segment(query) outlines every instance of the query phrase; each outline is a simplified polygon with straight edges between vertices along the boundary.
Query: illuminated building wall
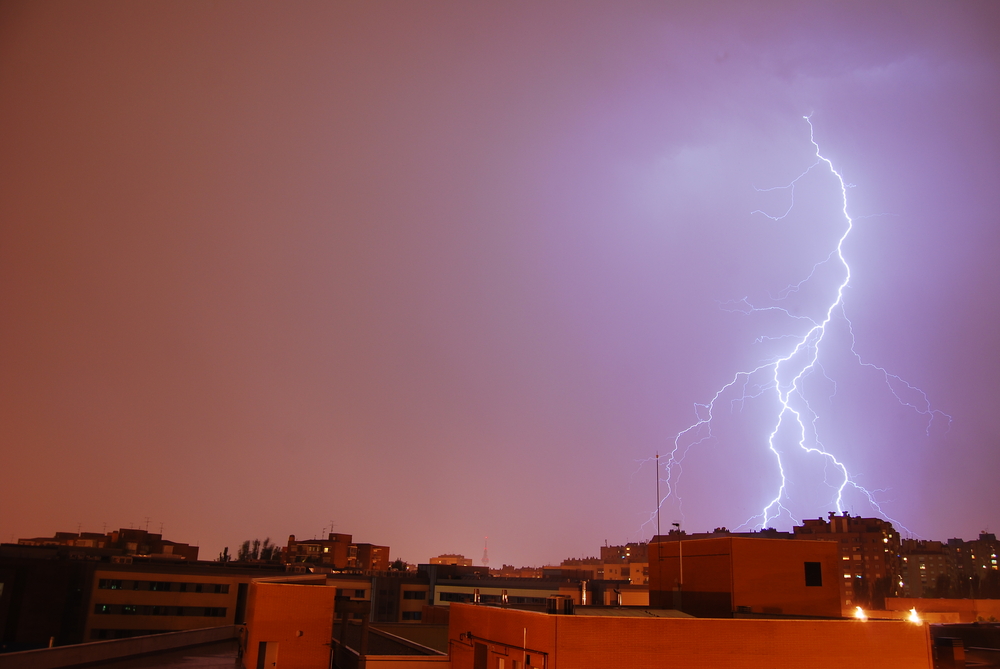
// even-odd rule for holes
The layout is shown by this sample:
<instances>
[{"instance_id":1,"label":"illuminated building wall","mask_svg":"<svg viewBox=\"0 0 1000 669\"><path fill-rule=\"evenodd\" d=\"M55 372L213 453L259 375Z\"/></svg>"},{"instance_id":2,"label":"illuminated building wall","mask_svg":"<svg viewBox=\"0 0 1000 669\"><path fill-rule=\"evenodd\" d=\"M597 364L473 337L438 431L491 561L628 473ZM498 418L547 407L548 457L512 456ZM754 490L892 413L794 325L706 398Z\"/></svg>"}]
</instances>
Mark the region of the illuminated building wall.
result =
<instances>
[{"instance_id":1,"label":"illuminated building wall","mask_svg":"<svg viewBox=\"0 0 1000 669\"><path fill-rule=\"evenodd\" d=\"M868 666L886 669L930 669L932 661L928 626L896 621L729 619L667 618L557 615L458 604L452 607L449 629L451 669L523 669L534 668L557 669L693 667L712 667L841 669L845 667Z\"/></svg>"},{"instance_id":2,"label":"illuminated building wall","mask_svg":"<svg viewBox=\"0 0 1000 669\"><path fill-rule=\"evenodd\" d=\"M650 543L650 606L658 608L677 608L697 617L732 617L738 615L776 615L837 617L841 616L840 577L837 547L831 542L824 542L736 537L662 541Z\"/></svg>"}]
</instances>

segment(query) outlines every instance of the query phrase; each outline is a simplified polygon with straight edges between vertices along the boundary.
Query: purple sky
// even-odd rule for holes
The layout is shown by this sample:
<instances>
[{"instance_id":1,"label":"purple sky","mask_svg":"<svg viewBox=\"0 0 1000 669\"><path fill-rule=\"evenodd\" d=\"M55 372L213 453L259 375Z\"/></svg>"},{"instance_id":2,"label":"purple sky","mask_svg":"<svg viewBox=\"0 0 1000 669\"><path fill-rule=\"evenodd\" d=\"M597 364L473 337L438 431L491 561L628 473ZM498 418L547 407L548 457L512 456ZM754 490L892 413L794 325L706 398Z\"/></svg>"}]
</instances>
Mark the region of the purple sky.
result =
<instances>
[{"instance_id":1,"label":"purple sky","mask_svg":"<svg viewBox=\"0 0 1000 669\"><path fill-rule=\"evenodd\" d=\"M855 230L843 247L853 274L844 298L862 356L925 390L934 407L954 417L931 425L898 403L875 373L853 364L842 321L813 382L823 442L913 535L938 539L1000 529L1000 359L1000 130L1000 6L996 2L710 5L531 3L2 3L0 15L0 538L149 524L174 540L200 543L206 558L249 537L312 537L330 525L413 563L447 551L479 558L489 534L491 564L539 564L595 553L600 544L649 539L655 473L640 461L671 449L674 436L734 373L768 360L783 343L754 339L791 332L787 318L727 312L725 302L747 297L758 304L805 277L841 234L837 195L828 176L802 181L793 215L777 223L751 211L787 209L787 191L755 192L790 182L814 160L804 115L811 113L818 143L845 177ZM715 439L687 453L677 499L664 503L663 520L696 531L741 524L773 498L778 479L767 441L769 406L763 398L722 414ZM787 305L814 314L827 295L819 278ZM828 493L806 461L791 495ZM822 498L792 509L798 518L826 515ZM855 493L844 508L868 516L873 510Z\"/></svg>"}]
</instances>

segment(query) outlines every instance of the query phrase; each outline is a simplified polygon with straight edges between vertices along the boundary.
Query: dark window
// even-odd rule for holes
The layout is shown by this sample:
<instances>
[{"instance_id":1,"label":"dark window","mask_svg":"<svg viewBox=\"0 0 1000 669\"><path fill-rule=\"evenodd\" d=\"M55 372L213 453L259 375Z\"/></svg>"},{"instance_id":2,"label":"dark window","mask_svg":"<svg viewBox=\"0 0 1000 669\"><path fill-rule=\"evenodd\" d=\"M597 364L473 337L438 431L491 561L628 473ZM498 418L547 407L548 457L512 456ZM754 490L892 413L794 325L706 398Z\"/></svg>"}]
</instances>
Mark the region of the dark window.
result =
<instances>
[{"instance_id":1,"label":"dark window","mask_svg":"<svg viewBox=\"0 0 1000 669\"><path fill-rule=\"evenodd\" d=\"M805 562L805 585L808 587L822 587L822 571L820 562Z\"/></svg>"},{"instance_id":2,"label":"dark window","mask_svg":"<svg viewBox=\"0 0 1000 669\"><path fill-rule=\"evenodd\" d=\"M422 612L418 611L403 611L402 614L402 620L422 620Z\"/></svg>"},{"instance_id":3,"label":"dark window","mask_svg":"<svg viewBox=\"0 0 1000 669\"><path fill-rule=\"evenodd\" d=\"M413 599L422 600L426 599L427 591L404 591L403 596L404 599Z\"/></svg>"},{"instance_id":4,"label":"dark window","mask_svg":"<svg viewBox=\"0 0 1000 669\"><path fill-rule=\"evenodd\" d=\"M99 589L122 589L122 580L114 579L100 579L99 584Z\"/></svg>"},{"instance_id":5,"label":"dark window","mask_svg":"<svg viewBox=\"0 0 1000 669\"><path fill-rule=\"evenodd\" d=\"M136 615L138 612L138 607L134 605L123 605L121 611L122 615Z\"/></svg>"},{"instance_id":6,"label":"dark window","mask_svg":"<svg viewBox=\"0 0 1000 669\"><path fill-rule=\"evenodd\" d=\"M357 598L361 598L362 600L365 596L365 592L367 592L363 589L357 589L354 596Z\"/></svg>"},{"instance_id":7,"label":"dark window","mask_svg":"<svg viewBox=\"0 0 1000 669\"><path fill-rule=\"evenodd\" d=\"M154 591L171 591L171 582L149 582L149 590Z\"/></svg>"}]
</instances>

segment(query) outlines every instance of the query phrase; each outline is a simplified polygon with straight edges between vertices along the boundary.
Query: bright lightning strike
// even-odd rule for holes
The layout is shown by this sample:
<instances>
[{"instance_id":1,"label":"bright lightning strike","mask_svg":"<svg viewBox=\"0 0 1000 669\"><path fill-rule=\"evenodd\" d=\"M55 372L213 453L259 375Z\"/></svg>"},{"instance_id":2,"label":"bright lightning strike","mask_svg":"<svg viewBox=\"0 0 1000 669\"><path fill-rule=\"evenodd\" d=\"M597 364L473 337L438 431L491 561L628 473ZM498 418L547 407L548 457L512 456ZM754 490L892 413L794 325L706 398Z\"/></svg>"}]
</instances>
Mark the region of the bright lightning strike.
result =
<instances>
[{"instance_id":1,"label":"bright lightning strike","mask_svg":"<svg viewBox=\"0 0 1000 669\"><path fill-rule=\"evenodd\" d=\"M877 371L900 404L923 417L928 435L934 421L940 419L950 422L952 417L932 407L926 393L883 368L864 360L857 351L854 329L845 312L844 296L851 279L851 268L844 253L844 245L856 224L848 210L848 191L852 186L822 153L816 140L811 118L806 116L811 142L815 150L815 161L787 185L757 191L788 191L790 203L786 211L776 215L758 209L750 213L779 221L790 215L795 207L795 189L813 170L828 170L839 190L839 218L842 222L842 232L828 255L814 265L811 272L802 280L787 287L771 299L771 304L757 306L748 297L728 303L724 309L745 314L776 312L796 325L795 331L777 336L762 336L756 340L784 343L783 352L751 369L736 372L706 403L695 403L695 421L676 435L664 466L665 495L658 500L661 508L666 500L673 498L680 508L681 500L678 489L685 459L691 450L714 438L713 423L720 405L742 408L748 401L773 401L773 407L765 442L781 482L769 496L761 510L743 523L740 528L765 528L784 515L794 523L801 521L789 510L787 453L782 447L790 433L792 442L804 454L821 460L824 466L823 484L831 490L827 503L839 513L844 510L846 490L853 489L862 495L879 514L901 527L899 523L884 513L876 496L881 491L867 489L854 480L847 464L822 442L819 427L820 415L805 386L805 380L814 374L821 375L836 387L821 364L821 352L828 348L830 324L841 320L846 326L851 353L859 365ZM810 282L821 281L829 274L824 307L810 317L794 313L780 303Z\"/></svg>"}]
</instances>

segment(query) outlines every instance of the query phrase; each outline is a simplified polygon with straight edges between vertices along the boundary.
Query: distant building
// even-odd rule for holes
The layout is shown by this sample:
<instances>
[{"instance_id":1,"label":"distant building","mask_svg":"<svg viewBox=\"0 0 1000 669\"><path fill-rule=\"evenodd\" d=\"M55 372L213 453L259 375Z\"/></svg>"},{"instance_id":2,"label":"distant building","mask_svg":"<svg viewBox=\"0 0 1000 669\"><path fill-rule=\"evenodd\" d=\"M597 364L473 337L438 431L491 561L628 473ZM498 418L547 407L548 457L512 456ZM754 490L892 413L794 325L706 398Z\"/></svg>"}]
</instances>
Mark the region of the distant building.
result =
<instances>
[{"instance_id":1,"label":"distant building","mask_svg":"<svg viewBox=\"0 0 1000 669\"><path fill-rule=\"evenodd\" d=\"M898 593L901 572L900 549L900 538L890 522L876 518L851 517L846 511L840 515L830 511L827 520L819 519L804 520L802 525L793 528L796 539L829 541L838 543L842 576L841 589L842 603L846 613L856 606L879 609L884 608L884 598Z\"/></svg>"},{"instance_id":2,"label":"distant building","mask_svg":"<svg viewBox=\"0 0 1000 669\"><path fill-rule=\"evenodd\" d=\"M384 571L389 569L389 547L363 543L354 543L351 534L329 533L327 538L297 541L294 535L290 535L287 544L281 555L283 563L302 563L327 567L337 570L369 570Z\"/></svg>"},{"instance_id":3,"label":"distant building","mask_svg":"<svg viewBox=\"0 0 1000 669\"><path fill-rule=\"evenodd\" d=\"M628 564L634 562L643 563L648 561L648 545L644 543L626 543L628 544L617 546L604 546L600 548L600 553L601 561L606 564Z\"/></svg>"},{"instance_id":4,"label":"distant building","mask_svg":"<svg viewBox=\"0 0 1000 669\"><path fill-rule=\"evenodd\" d=\"M955 578L955 565L947 546L939 541L924 541L908 539L901 542L900 556L901 564L900 580L902 597L910 598L933 597L948 597Z\"/></svg>"},{"instance_id":5,"label":"distant building","mask_svg":"<svg viewBox=\"0 0 1000 669\"><path fill-rule=\"evenodd\" d=\"M589 558L572 558L563 560L558 567L547 567L543 568L543 575L550 576L561 576L572 579L603 580L605 577L604 565L603 561L598 558L591 557Z\"/></svg>"},{"instance_id":6,"label":"distant building","mask_svg":"<svg viewBox=\"0 0 1000 669\"><path fill-rule=\"evenodd\" d=\"M958 597L989 598L1000 598L1000 566L997 559L1000 554L1000 544L993 533L981 532L977 540L967 541L960 539L948 539L947 548L954 566L954 578L951 596Z\"/></svg>"},{"instance_id":7,"label":"distant building","mask_svg":"<svg viewBox=\"0 0 1000 669\"><path fill-rule=\"evenodd\" d=\"M65 546L85 548L98 548L115 549L126 555L135 555L152 556L194 560L198 559L199 547L163 539L161 534L150 533L144 530L123 528L118 530L104 534L86 532L82 533L58 532L52 537L27 538L18 540L18 545L37 546Z\"/></svg>"},{"instance_id":8,"label":"distant building","mask_svg":"<svg viewBox=\"0 0 1000 669\"><path fill-rule=\"evenodd\" d=\"M649 583L648 545L644 543L628 543L620 546L605 546L600 548L601 559L603 568L603 578L607 580L624 580L636 585L645 585Z\"/></svg>"},{"instance_id":9,"label":"distant building","mask_svg":"<svg viewBox=\"0 0 1000 669\"><path fill-rule=\"evenodd\" d=\"M649 546L650 573L649 604L655 608L675 608L695 616L719 618L762 616L790 616L839 618L842 612L839 581L841 577L837 546L829 542L821 542L743 537L724 537L686 540L681 534L655 537Z\"/></svg>"},{"instance_id":10,"label":"distant building","mask_svg":"<svg viewBox=\"0 0 1000 669\"><path fill-rule=\"evenodd\" d=\"M436 557L431 557L429 563L435 565L449 565L470 566L474 565L472 559L463 557L465 555L457 554L443 554Z\"/></svg>"},{"instance_id":11,"label":"distant building","mask_svg":"<svg viewBox=\"0 0 1000 669\"><path fill-rule=\"evenodd\" d=\"M516 567L504 564L499 570L491 570L491 575L495 577L508 578L542 578L544 575L544 569L540 567Z\"/></svg>"}]
</instances>

